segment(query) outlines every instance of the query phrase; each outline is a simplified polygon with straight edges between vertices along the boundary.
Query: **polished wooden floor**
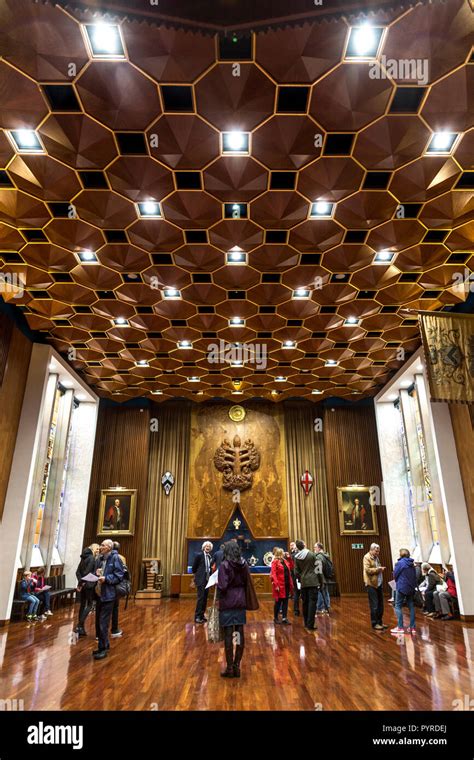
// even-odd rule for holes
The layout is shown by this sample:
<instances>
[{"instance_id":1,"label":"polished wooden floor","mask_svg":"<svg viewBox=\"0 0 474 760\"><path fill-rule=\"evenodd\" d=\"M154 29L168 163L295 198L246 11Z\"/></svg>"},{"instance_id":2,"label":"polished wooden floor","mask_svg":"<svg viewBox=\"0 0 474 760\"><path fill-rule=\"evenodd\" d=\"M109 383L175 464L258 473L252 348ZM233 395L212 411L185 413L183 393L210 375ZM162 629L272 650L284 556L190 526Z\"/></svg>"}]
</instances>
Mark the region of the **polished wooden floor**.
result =
<instances>
[{"instance_id":1,"label":"polished wooden floor","mask_svg":"<svg viewBox=\"0 0 474 760\"><path fill-rule=\"evenodd\" d=\"M194 600L162 600L150 606L132 603L120 616L124 637L112 640L109 658L95 662L90 655L95 646L92 617L87 621L89 636L75 644L71 633L75 607L61 607L49 621L39 624L13 623L6 629L0 629L0 698L22 699L25 710L81 709L150 710L453 710L453 701L474 694L474 624L428 620L419 614L417 638L373 632L369 624L367 600L359 597L334 600L331 617L318 617L319 630L312 634L305 631L300 618L292 618L292 627L272 626L272 602L263 600L259 612L249 613L241 680L220 679L219 673L223 666L223 646L207 643L205 627L192 624ZM394 611L388 606L384 620L394 626Z\"/></svg>"}]
</instances>

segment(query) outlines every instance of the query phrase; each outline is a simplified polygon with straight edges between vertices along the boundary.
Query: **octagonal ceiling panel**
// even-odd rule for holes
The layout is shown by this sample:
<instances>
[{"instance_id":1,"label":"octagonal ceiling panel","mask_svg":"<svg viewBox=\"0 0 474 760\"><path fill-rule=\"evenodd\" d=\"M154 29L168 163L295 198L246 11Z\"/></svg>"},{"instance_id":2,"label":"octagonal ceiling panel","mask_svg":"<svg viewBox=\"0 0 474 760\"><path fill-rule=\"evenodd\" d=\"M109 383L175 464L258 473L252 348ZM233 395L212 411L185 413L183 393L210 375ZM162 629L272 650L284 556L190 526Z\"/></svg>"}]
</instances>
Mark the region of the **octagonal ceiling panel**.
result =
<instances>
[{"instance_id":1,"label":"octagonal ceiling panel","mask_svg":"<svg viewBox=\"0 0 474 760\"><path fill-rule=\"evenodd\" d=\"M174 115L164 114L149 128L148 135L151 154L172 169L199 169L216 159L219 154L219 132L196 115L183 113Z\"/></svg>"},{"instance_id":2,"label":"octagonal ceiling panel","mask_svg":"<svg viewBox=\"0 0 474 760\"><path fill-rule=\"evenodd\" d=\"M4 59L38 81L49 82L70 81L71 69L78 73L87 62L88 58L79 25L64 12L59 11L51 6L25 2L21 2L21 24L18 23L18 13L19 3L14 0L4 0L0 6L0 48Z\"/></svg>"},{"instance_id":3,"label":"octagonal ceiling panel","mask_svg":"<svg viewBox=\"0 0 474 760\"><path fill-rule=\"evenodd\" d=\"M22 74L4 61L0 60L0 81L2 86L0 102L0 124L5 129L35 129L46 115L48 111L38 85L28 77Z\"/></svg>"},{"instance_id":4,"label":"octagonal ceiling panel","mask_svg":"<svg viewBox=\"0 0 474 760\"><path fill-rule=\"evenodd\" d=\"M266 166L273 169L288 170L300 169L305 165L319 156L321 151L321 147L315 147L315 137L320 128L309 117L302 115L278 115L267 121L252 134L252 154Z\"/></svg>"},{"instance_id":5,"label":"octagonal ceiling panel","mask_svg":"<svg viewBox=\"0 0 474 760\"><path fill-rule=\"evenodd\" d=\"M385 77L371 78L370 73L372 64L364 63L344 63L314 85L310 108L310 114L326 129L330 131L354 131L362 128L384 114L394 86Z\"/></svg>"},{"instance_id":6,"label":"octagonal ceiling panel","mask_svg":"<svg viewBox=\"0 0 474 760\"><path fill-rule=\"evenodd\" d=\"M250 157L236 156L222 156L203 171L204 188L211 194L223 202L247 202L266 190L268 181L268 171Z\"/></svg>"},{"instance_id":7,"label":"octagonal ceiling panel","mask_svg":"<svg viewBox=\"0 0 474 760\"><path fill-rule=\"evenodd\" d=\"M319 200L332 201L336 202L359 190L364 174L363 170L351 157L323 157L302 170L298 177L298 189L311 203Z\"/></svg>"},{"instance_id":8,"label":"octagonal ceiling panel","mask_svg":"<svg viewBox=\"0 0 474 760\"><path fill-rule=\"evenodd\" d=\"M144 130L161 112L157 86L141 73L127 62L112 61L101 61L90 64L77 80L77 90L85 110L88 114L112 129L123 130ZM133 99L129 96L133 92Z\"/></svg>"},{"instance_id":9,"label":"octagonal ceiling panel","mask_svg":"<svg viewBox=\"0 0 474 760\"><path fill-rule=\"evenodd\" d=\"M126 21L122 26L122 32L130 60L140 69L159 82L192 82L210 66L214 63L215 57L214 38L210 35L195 34L190 31L152 26L134 21Z\"/></svg>"},{"instance_id":10,"label":"octagonal ceiling panel","mask_svg":"<svg viewBox=\"0 0 474 760\"><path fill-rule=\"evenodd\" d=\"M392 170L416 159L425 148L431 135L430 131L416 115L403 114L385 116L367 127L358 135L353 153L354 157L368 169L375 170Z\"/></svg>"},{"instance_id":11,"label":"octagonal ceiling panel","mask_svg":"<svg viewBox=\"0 0 474 760\"><path fill-rule=\"evenodd\" d=\"M231 63L216 64L195 86L196 101L198 112L208 121L222 131L249 130L253 129L273 113L275 93L275 86L265 74L253 64L239 62L237 70Z\"/></svg>"},{"instance_id":12,"label":"octagonal ceiling panel","mask_svg":"<svg viewBox=\"0 0 474 760\"><path fill-rule=\"evenodd\" d=\"M107 174L111 187L117 192L135 202L147 200L153 200L160 201L174 190L172 173L156 161L148 157L136 156L122 156L112 163L107 170Z\"/></svg>"},{"instance_id":13,"label":"octagonal ceiling panel","mask_svg":"<svg viewBox=\"0 0 474 760\"><path fill-rule=\"evenodd\" d=\"M333 21L327 24L315 25L306 23L297 28L269 30L257 36L256 55L256 60L264 68L279 82L298 83L307 83L311 84L332 68L341 59L348 31L345 21Z\"/></svg>"},{"instance_id":14,"label":"octagonal ceiling panel","mask_svg":"<svg viewBox=\"0 0 474 760\"><path fill-rule=\"evenodd\" d=\"M95 169L104 167L116 156L117 152L112 133L92 119L82 114L50 114L39 128L40 136L48 153L55 158L79 170Z\"/></svg>"},{"instance_id":15,"label":"octagonal ceiling panel","mask_svg":"<svg viewBox=\"0 0 474 760\"><path fill-rule=\"evenodd\" d=\"M421 157L407 165L394 172L389 188L401 203L415 202L424 202L441 194L452 188L460 174L460 168L453 159L442 156Z\"/></svg>"}]
</instances>

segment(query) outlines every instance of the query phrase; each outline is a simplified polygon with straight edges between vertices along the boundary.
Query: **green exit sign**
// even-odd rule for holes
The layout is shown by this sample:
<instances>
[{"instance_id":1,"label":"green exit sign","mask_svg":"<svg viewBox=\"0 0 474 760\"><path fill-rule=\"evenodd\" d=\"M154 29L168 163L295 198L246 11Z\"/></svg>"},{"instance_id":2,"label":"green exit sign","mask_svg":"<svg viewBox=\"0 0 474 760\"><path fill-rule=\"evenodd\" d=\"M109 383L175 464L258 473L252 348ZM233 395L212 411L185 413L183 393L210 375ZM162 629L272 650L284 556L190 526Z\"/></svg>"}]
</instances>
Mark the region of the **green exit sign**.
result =
<instances>
[{"instance_id":1,"label":"green exit sign","mask_svg":"<svg viewBox=\"0 0 474 760\"><path fill-rule=\"evenodd\" d=\"M353 543L352 545L352 549L362 549L364 548L363 544L359 543Z\"/></svg>"}]
</instances>

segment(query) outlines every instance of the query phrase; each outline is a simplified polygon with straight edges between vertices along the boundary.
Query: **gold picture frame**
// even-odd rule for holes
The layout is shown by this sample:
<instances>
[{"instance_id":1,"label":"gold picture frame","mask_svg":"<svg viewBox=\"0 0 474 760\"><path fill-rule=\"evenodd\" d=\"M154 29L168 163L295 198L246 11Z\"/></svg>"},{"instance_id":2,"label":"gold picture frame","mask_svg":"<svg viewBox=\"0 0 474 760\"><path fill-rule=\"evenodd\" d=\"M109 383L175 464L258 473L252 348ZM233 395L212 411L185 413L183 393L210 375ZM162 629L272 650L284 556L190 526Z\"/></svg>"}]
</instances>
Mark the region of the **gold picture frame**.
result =
<instances>
[{"instance_id":1,"label":"gold picture frame","mask_svg":"<svg viewBox=\"0 0 474 760\"><path fill-rule=\"evenodd\" d=\"M97 530L97 536L130 536L134 535L135 520L136 514L136 501L137 489L115 488L101 490L101 494Z\"/></svg>"},{"instance_id":2,"label":"gold picture frame","mask_svg":"<svg viewBox=\"0 0 474 760\"><path fill-rule=\"evenodd\" d=\"M356 484L343 487L337 487L337 493L339 517L340 535L378 535L378 528L374 489L366 486Z\"/></svg>"}]
</instances>

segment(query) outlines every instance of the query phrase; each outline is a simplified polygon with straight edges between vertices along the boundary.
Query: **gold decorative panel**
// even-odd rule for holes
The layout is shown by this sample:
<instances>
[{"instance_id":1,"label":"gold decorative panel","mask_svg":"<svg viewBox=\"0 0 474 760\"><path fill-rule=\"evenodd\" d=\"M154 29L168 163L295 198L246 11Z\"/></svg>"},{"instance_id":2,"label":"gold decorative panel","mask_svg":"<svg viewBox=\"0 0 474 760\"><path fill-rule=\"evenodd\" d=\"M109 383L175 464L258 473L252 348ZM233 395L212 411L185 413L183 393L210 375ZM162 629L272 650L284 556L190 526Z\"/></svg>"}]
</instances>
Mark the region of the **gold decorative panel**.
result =
<instances>
[{"instance_id":1,"label":"gold decorative panel","mask_svg":"<svg viewBox=\"0 0 474 760\"><path fill-rule=\"evenodd\" d=\"M255 536L288 536L283 420L283 409L275 404L245 404L246 416L242 422L234 422L229 417L229 405L223 404L209 406L205 405L194 407L192 415L190 472L194 474L190 480L188 537L220 536L224 531L233 511L238 505L232 492L224 488L222 474L214 465L214 454L225 439L231 443L237 435L243 444L250 439L260 453L260 465L253 473L252 486L240 493L240 506Z\"/></svg>"}]
</instances>

